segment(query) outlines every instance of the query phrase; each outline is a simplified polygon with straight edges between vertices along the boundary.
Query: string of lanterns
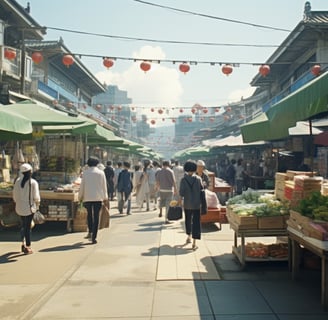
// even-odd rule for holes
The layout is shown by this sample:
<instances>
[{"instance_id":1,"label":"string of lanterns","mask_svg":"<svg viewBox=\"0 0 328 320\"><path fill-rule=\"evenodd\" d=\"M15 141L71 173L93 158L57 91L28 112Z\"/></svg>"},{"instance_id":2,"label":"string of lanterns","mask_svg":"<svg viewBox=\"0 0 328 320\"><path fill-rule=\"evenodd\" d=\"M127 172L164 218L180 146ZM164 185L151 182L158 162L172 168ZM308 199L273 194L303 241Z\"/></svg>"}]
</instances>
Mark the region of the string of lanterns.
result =
<instances>
[{"instance_id":1,"label":"string of lanterns","mask_svg":"<svg viewBox=\"0 0 328 320\"><path fill-rule=\"evenodd\" d=\"M192 62L180 61L179 70L185 74L189 72L191 68L191 64L195 65L198 63L208 63L211 65L217 64L222 65L221 72L227 76L228 76L232 73L235 67L241 64L246 64L259 65L258 71L261 76L265 77L270 74L271 69L269 64L253 63L234 63L212 62ZM141 61L140 65L140 69L146 73L151 69L151 63L153 60L149 60L130 58L115 57L111 58L107 57L102 57L103 61L103 65L108 69L112 68L115 64L114 61L118 59L126 60ZM64 54L62 58L62 62L67 68L74 64L74 58L75 54ZM9 48L5 48L4 53L4 57L9 60L13 60L16 59L16 51ZM43 60L42 53L38 51L34 51L31 56L32 60L35 64L40 64ZM315 76L319 76L321 73L321 64L314 64L311 69L311 73ZM164 62L171 62L174 64L179 61L169 60L155 60L157 63ZM76 54L78 57L84 56L99 57L101 56Z\"/></svg>"}]
</instances>

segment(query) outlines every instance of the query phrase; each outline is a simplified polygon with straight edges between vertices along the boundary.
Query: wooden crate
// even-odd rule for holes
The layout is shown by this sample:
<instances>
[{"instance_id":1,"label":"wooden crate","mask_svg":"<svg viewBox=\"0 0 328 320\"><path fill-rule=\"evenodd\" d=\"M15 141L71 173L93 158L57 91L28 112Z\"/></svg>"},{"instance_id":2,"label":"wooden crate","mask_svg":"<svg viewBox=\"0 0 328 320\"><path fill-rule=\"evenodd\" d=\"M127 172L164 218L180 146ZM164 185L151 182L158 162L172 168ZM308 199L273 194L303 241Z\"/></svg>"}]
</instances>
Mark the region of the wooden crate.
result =
<instances>
[{"instance_id":1,"label":"wooden crate","mask_svg":"<svg viewBox=\"0 0 328 320\"><path fill-rule=\"evenodd\" d=\"M257 229L258 227L257 217L255 216L242 216L235 213L234 213L232 209L228 207L227 210L227 215L228 221L238 225L238 228L243 230L248 229Z\"/></svg>"},{"instance_id":2,"label":"wooden crate","mask_svg":"<svg viewBox=\"0 0 328 320\"><path fill-rule=\"evenodd\" d=\"M284 229L285 227L285 223L284 216L280 215L281 216L272 216L262 217L258 217L258 229Z\"/></svg>"}]
</instances>

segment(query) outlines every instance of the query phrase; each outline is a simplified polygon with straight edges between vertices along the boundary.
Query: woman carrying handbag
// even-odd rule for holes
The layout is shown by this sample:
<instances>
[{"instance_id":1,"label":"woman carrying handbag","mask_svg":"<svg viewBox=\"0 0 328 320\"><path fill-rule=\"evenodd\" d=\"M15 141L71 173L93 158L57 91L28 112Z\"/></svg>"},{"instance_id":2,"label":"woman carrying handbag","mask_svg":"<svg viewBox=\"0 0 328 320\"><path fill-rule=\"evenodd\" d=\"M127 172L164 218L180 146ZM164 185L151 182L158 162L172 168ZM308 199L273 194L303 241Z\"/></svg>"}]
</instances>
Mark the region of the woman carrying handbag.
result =
<instances>
[{"instance_id":1,"label":"woman carrying handbag","mask_svg":"<svg viewBox=\"0 0 328 320\"><path fill-rule=\"evenodd\" d=\"M187 236L186 243L192 243L192 249L195 250L197 249L196 242L197 239L201 239L201 224L200 220L201 212L201 190L203 190L203 187L201 178L195 174L197 167L196 163L191 161L187 161L184 166L185 176L181 180L180 184L179 197L179 205L183 204L184 211L185 215L185 229Z\"/></svg>"},{"instance_id":2,"label":"woman carrying handbag","mask_svg":"<svg viewBox=\"0 0 328 320\"><path fill-rule=\"evenodd\" d=\"M21 218L22 223L21 236L22 240L21 251L25 254L29 254L33 253L31 246L31 225L34 213L38 210L40 202L39 186L37 181L31 177L32 175L32 168L30 164L26 163L21 165L20 170L21 175L16 179L13 190L13 199L15 203L15 208L16 212Z\"/></svg>"}]
</instances>

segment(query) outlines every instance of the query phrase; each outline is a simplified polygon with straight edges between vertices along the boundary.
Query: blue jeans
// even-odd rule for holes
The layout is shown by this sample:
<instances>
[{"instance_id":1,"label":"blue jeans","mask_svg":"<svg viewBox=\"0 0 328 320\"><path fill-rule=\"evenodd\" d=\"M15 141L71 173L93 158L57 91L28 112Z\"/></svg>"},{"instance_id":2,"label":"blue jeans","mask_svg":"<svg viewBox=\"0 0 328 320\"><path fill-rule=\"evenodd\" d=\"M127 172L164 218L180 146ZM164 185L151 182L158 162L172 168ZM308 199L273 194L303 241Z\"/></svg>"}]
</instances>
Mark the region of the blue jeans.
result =
<instances>
[{"instance_id":1,"label":"blue jeans","mask_svg":"<svg viewBox=\"0 0 328 320\"><path fill-rule=\"evenodd\" d=\"M96 240L99 224L99 216L100 210L102 206L102 202L100 201L91 201L89 202L84 202L83 204L84 206L87 210L87 215L88 229L89 233L92 233L92 240Z\"/></svg>"}]
</instances>

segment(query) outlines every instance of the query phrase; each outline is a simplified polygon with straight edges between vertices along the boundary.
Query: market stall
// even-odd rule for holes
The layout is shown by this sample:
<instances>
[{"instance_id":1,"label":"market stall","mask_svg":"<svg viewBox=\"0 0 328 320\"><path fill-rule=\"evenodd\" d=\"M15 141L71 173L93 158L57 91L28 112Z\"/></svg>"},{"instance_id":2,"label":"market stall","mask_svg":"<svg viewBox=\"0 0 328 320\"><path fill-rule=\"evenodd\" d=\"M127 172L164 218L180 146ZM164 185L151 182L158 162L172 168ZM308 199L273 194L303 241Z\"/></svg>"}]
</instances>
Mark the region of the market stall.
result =
<instances>
[{"instance_id":1,"label":"market stall","mask_svg":"<svg viewBox=\"0 0 328 320\"><path fill-rule=\"evenodd\" d=\"M288 218L288 208L271 194L262 194L256 191L248 190L241 195L235 196L228 201L227 212L227 216L230 226L234 231L234 244L232 250L243 268L247 262L288 261L288 247L287 242L281 241L277 241L277 237L287 237L286 222ZM250 237L254 238L273 237L275 242L268 244L254 241L246 243L245 239ZM240 244L237 243L240 237Z\"/></svg>"}]
</instances>

